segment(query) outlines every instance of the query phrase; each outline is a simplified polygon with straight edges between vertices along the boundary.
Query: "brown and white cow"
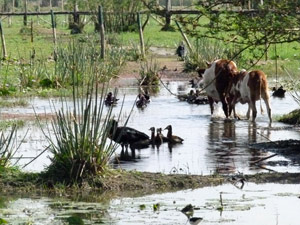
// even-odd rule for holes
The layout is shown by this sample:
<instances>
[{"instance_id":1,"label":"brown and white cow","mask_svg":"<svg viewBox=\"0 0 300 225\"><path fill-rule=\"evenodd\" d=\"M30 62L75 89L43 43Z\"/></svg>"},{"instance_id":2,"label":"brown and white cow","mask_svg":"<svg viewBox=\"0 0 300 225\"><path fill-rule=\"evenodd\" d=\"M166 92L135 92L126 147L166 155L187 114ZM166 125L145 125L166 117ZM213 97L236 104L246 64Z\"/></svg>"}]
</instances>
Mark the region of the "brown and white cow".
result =
<instances>
[{"instance_id":1,"label":"brown and white cow","mask_svg":"<svg viewBox=\"0 0 300 225\"><path fill-rule=\"evenodd\" d=\"M266 76L262 70L249 71L251 72L242 71L238 73L233 79L233 84L231 89L231 93L233 97L231 101L231 105L233 109L235 119L236 118L240 118L236 114L234 105L238 102L243 104L248 103L248 107L247 118L248 120L250 117L250 112L252 109L252 121L256 121L255 120L257 113L256 105L256 101L263 99L266 105L268 116L271 124L272 121L270 104L269 100L268 85L267 81Z\"/></svg>"},{"instance_id":2,"label":"brown and white cow","mask_svg":"<svg viewBox=\"0 0 300 225\"><path fill-rule=\"evenodd\" d=\"M230 92L234 76L238 73L236 64L232 61L224 59L219 59L209 64L207 69L203 73L201 82L208 96L209 103L211 111L211 114L213 114L214 108L214 102L218 102L221 101L223 110L227 119L231 113L231 104L229 104L230 100Z\"/></svg>"}]
</instances>

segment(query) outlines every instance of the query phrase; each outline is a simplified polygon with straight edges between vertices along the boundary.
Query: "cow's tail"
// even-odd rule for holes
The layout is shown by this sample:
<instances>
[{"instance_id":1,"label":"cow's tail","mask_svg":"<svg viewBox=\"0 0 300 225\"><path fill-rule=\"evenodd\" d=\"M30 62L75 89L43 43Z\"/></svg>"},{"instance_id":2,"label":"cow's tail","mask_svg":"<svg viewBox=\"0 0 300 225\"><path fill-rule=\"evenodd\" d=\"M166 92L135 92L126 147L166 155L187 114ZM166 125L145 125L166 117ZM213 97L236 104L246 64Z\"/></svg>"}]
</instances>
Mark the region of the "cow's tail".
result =
<instances>
[{"instance_id":1,"label":"cow's tail","mask_svg":"<svg viewBox=\"0 0 300 225\"><path fill-rule=\"evenodd\" d=\"M262 115L264 111L262 106L261 95L262 84L263 86L262 82L263 82L261 77L259 77L259 92L260 106L261 113Z\"/></svg>"}]
</instances>

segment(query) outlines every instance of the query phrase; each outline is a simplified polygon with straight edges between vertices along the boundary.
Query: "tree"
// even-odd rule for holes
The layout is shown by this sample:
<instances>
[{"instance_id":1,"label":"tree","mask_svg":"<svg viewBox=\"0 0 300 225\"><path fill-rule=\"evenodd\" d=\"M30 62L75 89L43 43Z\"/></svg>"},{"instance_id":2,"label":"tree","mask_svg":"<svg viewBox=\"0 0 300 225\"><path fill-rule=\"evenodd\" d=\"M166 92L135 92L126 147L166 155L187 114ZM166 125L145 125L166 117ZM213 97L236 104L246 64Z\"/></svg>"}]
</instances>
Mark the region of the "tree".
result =
<instances>
[{"instance_id":1,"label":"tree","mask_svg":"<svg viewBox=\"0 0 300 225\"><path fill-rule=\"evenodd\" d=\"M260 0L252 1L252 4L257 8L249 10L241 10L248 4L242 4L244 1L233 0L229 1L223 0L213 0L213 1L198 2L197 7L200 13L197 17L193 16L181 17L180 21L183 25L187 33L197 38L206 37L216 39L228 44L232 43L238 48L237 52L241 52L247 49L253 53L253 58L258 58L262 57L269 47L273 44L300 41L300 34L298 30L300 26L300 19L299 14L300 4L299 0L294 1L284 0L266 0L262 2Z\"/></svg>"}]
</instances>

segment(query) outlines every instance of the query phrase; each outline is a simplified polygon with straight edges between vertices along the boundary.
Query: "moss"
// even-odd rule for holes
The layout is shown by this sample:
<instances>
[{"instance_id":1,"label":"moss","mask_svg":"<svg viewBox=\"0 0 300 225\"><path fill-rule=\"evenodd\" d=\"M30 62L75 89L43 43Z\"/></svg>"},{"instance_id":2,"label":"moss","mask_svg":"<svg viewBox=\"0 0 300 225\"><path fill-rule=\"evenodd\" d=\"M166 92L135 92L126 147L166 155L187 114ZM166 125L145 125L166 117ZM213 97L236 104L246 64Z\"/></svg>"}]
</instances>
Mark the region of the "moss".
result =
<instances>
[{"instance_id":1,"label":"moss","mask_svg":"<svg viewBox=\"0 0 300 225\"><path fill-rule=\"evenodd\" d=\"M293 111L280 117L278 121L280 122L296 125L300 124L300 109L297 109Z\"/></svg>"}]
</instances>

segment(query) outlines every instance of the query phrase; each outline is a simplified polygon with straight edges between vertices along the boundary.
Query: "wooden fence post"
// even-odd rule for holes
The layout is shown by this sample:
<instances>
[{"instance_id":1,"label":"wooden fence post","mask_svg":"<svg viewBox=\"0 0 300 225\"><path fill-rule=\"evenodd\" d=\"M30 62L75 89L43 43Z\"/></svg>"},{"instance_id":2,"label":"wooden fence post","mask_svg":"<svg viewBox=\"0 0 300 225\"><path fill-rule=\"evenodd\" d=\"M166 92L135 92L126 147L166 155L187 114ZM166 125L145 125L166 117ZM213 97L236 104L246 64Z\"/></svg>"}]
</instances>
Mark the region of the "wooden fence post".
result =
<instances>
[{"instance_id":1,"label":"wooden fence post","mask_svg":"<svg viewBox=\"0 0 300 225\"><path fill-rule=\"evenodd\" d=\"M175 20L175 22L177 26L180 31L180 32L184 39L190 51L192 52L192 47L187 37L183 31L178 21Z\"/></svg>"},{"instance_id":2,"label":"wooden fence post","mask_svg":"<svg viewBox=\"0 0 300 225\"><path fill-rule=\"evenodd\" d=\"M24 10L25 12L23 22L24 26L27 26L27 0L24 0Z\"/></svg>"},{"instance_id":3,"label":"wooden fence post","mask_svg":"<svg viewBox=\"0 0 300 225\"><path fill-rule=\"evenodd\" d=\"M166 23L165 25L167 31L171 25L171 12L170 14L171 8L171 0L166 0L166 13L165 15Z\"/></svg>"},{"instance_id":4,"label":"wooden fence post","mask_svg":"<svg viewBox=\"0 0 300 225\"><path fill-rule=\"evenodd\" d=\"M54 58L56 61L57 56L56 47L56 33L55 22L53 10L52 9L50 10L51 14L51 18L52 30L53 36L54 52Z\"/></svg>"},{"instance_id":5,"label":"wooden fence post","mask_svg":"<svg viewBox=\"0 0 300 225\"><path fill-rule=\"evenodd\" d=\"M140 41L141 55L144 60L145 57L145 48L144 43L143 32L141 22L140 14L138 11L137 15L137 19L139 34Z\"/></svg>"},{"instance_id":6,"label":"wooden fence post","mask_svg":"<svg viewBox=\"0 0 300 225\"><path fill-rule=\"evenodd\" d=\"M31 18L30 29L31 39L31 43L33 43L33 38L34 40L33 33L33 21Z\"/></svg>"},{"instance_id":7,"label":"wooden fence post","mask_svg":"<svg viewBox=\"0 0 300 225\"><path fill-rule=\"evenodd\" d=\"M101 55L100 55L103 60L105 57L105 33L104 29L103 12L101 4L99 7L98 5L98 19L100 30L100 37L101 41L100 39L101 47Z\"/></svg>"},{"instance_id":8,"label":"wooden fence post","mask_svg":"<svg viewBox=\"0 0 300 225\"><path fill-rule=\"evenodd\" d=\"M2 45L3 59L6 59L7 58L6 45L3 31L1 21L0 19L0 26L1 40Z\"/></svg>"}]
</instances>

